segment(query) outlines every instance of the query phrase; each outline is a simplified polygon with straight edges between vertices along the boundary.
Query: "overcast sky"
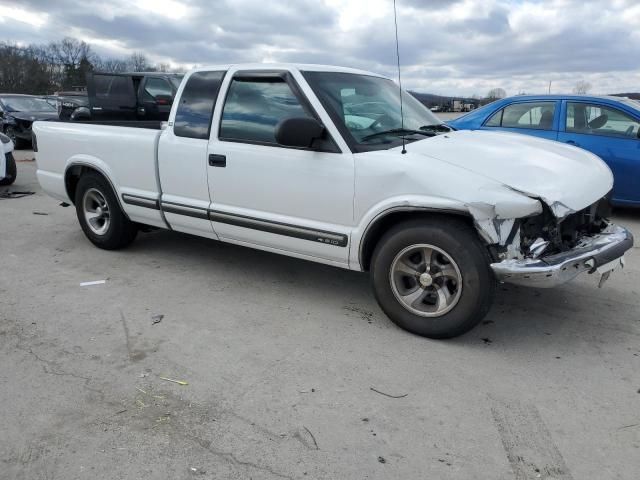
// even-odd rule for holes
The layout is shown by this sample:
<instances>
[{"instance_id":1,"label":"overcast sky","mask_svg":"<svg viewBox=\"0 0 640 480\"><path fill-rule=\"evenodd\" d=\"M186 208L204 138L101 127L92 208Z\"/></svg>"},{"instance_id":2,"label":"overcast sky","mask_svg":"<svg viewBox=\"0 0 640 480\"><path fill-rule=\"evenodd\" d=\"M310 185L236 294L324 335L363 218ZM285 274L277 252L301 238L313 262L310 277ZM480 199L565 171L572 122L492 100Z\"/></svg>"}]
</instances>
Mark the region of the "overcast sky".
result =
<instances>
[{"instance_id":1,"label":"overcast sky","mask_svg":"<svg viewBox=\"0 0 640 480\"><path fill-rule=\"evenodd\" d=\"M392 76L396 75L392 0L19 0L0 0L0 39L21 44L54 42L67 34L89 42L98 53L105 56L126 56L136 51L145 53L151 60L187 68L196 64L285 61L332 64L362 68ZM550 80L554 92L571 91L577 81L585 80L592 84L593 93L640 91L640 0L398 0L400 47L405 87L425 92L460 95L485 94L491 88L504 87L508 94L546 92Z\"/></svg>"}]
</instances>

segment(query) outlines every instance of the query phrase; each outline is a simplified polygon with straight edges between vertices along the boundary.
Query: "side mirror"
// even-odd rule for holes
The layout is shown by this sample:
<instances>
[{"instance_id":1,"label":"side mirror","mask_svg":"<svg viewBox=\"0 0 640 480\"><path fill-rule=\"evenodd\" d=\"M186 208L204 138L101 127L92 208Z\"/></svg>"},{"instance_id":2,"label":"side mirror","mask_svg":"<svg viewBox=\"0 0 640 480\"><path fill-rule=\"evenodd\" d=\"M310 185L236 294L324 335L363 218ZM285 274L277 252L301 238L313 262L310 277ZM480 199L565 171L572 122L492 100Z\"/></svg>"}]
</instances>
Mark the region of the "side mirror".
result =
<instances>
[{"instance_id":1,"label":"side mirror","mask_svg":"<svg viewBox=\"0 0 640 480\"><path fill-rule=\"evenodd\" d=\"M325 127L316 120L308 117L295 117L285 119L279 122L275 130L275 138L278 144L291 147L308 148L312 148L314 141L322 138L325 132Z\"/></svg>"}]
</instances>

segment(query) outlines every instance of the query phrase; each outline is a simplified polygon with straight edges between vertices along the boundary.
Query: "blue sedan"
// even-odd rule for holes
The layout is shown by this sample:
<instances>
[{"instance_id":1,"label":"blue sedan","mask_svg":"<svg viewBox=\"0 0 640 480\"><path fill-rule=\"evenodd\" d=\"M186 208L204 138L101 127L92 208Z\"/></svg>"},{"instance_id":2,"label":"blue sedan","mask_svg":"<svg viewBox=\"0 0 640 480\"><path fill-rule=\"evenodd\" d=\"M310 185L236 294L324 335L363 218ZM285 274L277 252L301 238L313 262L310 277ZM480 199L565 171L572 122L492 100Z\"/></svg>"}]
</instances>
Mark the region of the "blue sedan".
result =
<instances>
[{"instance_id":1,"label":"blue sedan","mask_svg":"<svg viewBox=\"0 0 640 480\"><path fill-rule=\"evenodd\" d=\"M525 95L506 98L492 103L449 122L452 127L463 130L476 129L490 130L495 129L531 135L567 143L588 150L602 158L611 169L614 175L614 184L612 204L622 206L640 206L640 102L620 97L599 96L543 95L534 96ZM580 177L580 172L576 171L576 182Z\"/></svg>"}]
</instances>

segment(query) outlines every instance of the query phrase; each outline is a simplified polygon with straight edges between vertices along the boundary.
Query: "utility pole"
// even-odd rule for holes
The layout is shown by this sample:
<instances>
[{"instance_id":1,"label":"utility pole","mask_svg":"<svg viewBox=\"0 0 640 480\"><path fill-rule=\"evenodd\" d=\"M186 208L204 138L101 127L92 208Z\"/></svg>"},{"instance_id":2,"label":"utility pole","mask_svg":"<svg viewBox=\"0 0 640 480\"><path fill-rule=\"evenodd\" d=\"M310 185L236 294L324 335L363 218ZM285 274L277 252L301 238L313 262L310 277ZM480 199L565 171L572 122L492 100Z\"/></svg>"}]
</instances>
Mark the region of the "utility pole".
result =
<instances>
[{"instance_id":1,"label":"utility pole","mask_svg":"<svg viewBox=\"0 0 640 480\"><path fill-rule=\"evenodd\" d=\"M551 92L551 88L552 80L549 81L548 90L548 94L552 93Z\"/></svg>"}]
</instances>

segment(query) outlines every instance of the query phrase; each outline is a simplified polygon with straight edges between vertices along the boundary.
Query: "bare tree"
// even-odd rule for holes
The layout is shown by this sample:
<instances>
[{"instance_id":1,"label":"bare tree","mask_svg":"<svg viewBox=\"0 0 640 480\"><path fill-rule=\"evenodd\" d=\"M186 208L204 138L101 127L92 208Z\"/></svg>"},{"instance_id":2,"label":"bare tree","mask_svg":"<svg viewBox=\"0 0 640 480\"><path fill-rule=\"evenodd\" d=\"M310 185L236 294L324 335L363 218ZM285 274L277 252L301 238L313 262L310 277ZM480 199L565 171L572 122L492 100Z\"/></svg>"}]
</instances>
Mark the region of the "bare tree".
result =
<instances>
[{"instance_id":1,"label":"bare tree","mask_svg":"<svg viewBox=\"0 0 640 480\"><path fill-rule=\"evenodd\" d=\"M77 68L83 60L88 60L92 52L90 45L83 41L80 41L66 36L62 41L51 43L49 48L53 54L57 57L58 63L73 68Z\"/></svg>"},{"instance_id":2,"label":"bare tree","mask_svg":"<svg viewBox=\"0 0 640 480\"><path fill-rule=\"evenodd\" d=\"M52 86L51 80L48 72L46 66L33 56L31 51L27 48L9 44L0 43L0 91L4 92L42 94L48 93Z\"/></svg>"},{"instance_id":3,"label":"bare tree","mask_svg":"<svg viewBox=\"0 0 640 480\"><path fill-rule=\"evenodd\" d=\"M487 94L487 98L491 101L507 97L506 96L506 91L502 88L497 87L499 88L494 88L490 90Z\"/></svg>"},{"instance_id":4,"label":"bare tree","mask_svg":"<svg viewBox=\"0 0 640 480\"><path fill-rule=\"evenodd\" d=\"M86 74L95 69L108 72L141 71L171 71L169 64L152 65L143 53L136 53L126 58L109 58L103 59L93 52L88 43L72 38L64 38L63 40L44 45L19 46L11 43L0 42L0 91L10 93L49 94L69 87L85 85Z\"/></svg>"},{"instance_id":5,"label":"bare tree","mask_svg":"<svg viewBox=\"0 0 640 480\"><path fill-rule=\"evenodd\" d=\"M573 90L573 93L578 94L585 94L589 92L592 86L589 82L582 80L577 82Z\"/></svg>"},{"instance_id":6,"label":"bare tree","mask_svg":"<svg viewBox=\"0 0 640 480\"><path fill-rule=\"evenodd\" d=\"M140 72L149 71L153 69L149 63L145 55L139 52L135 52L129 57L128 62L128 66L129 70L136 72Z\"/></svg>"},{"instance_id":7,"label":"bare tree","mask_svg":"<svg viewBox=\"0 0 640 480\"><path fill-rule=\"evenodd\" d=\"M128 67L128 63L126 60L113 58L107 59L101 59L95 63L95 69L103 72L114 73L121 73L127 71Z\"/></svg>"}]
</instances>

